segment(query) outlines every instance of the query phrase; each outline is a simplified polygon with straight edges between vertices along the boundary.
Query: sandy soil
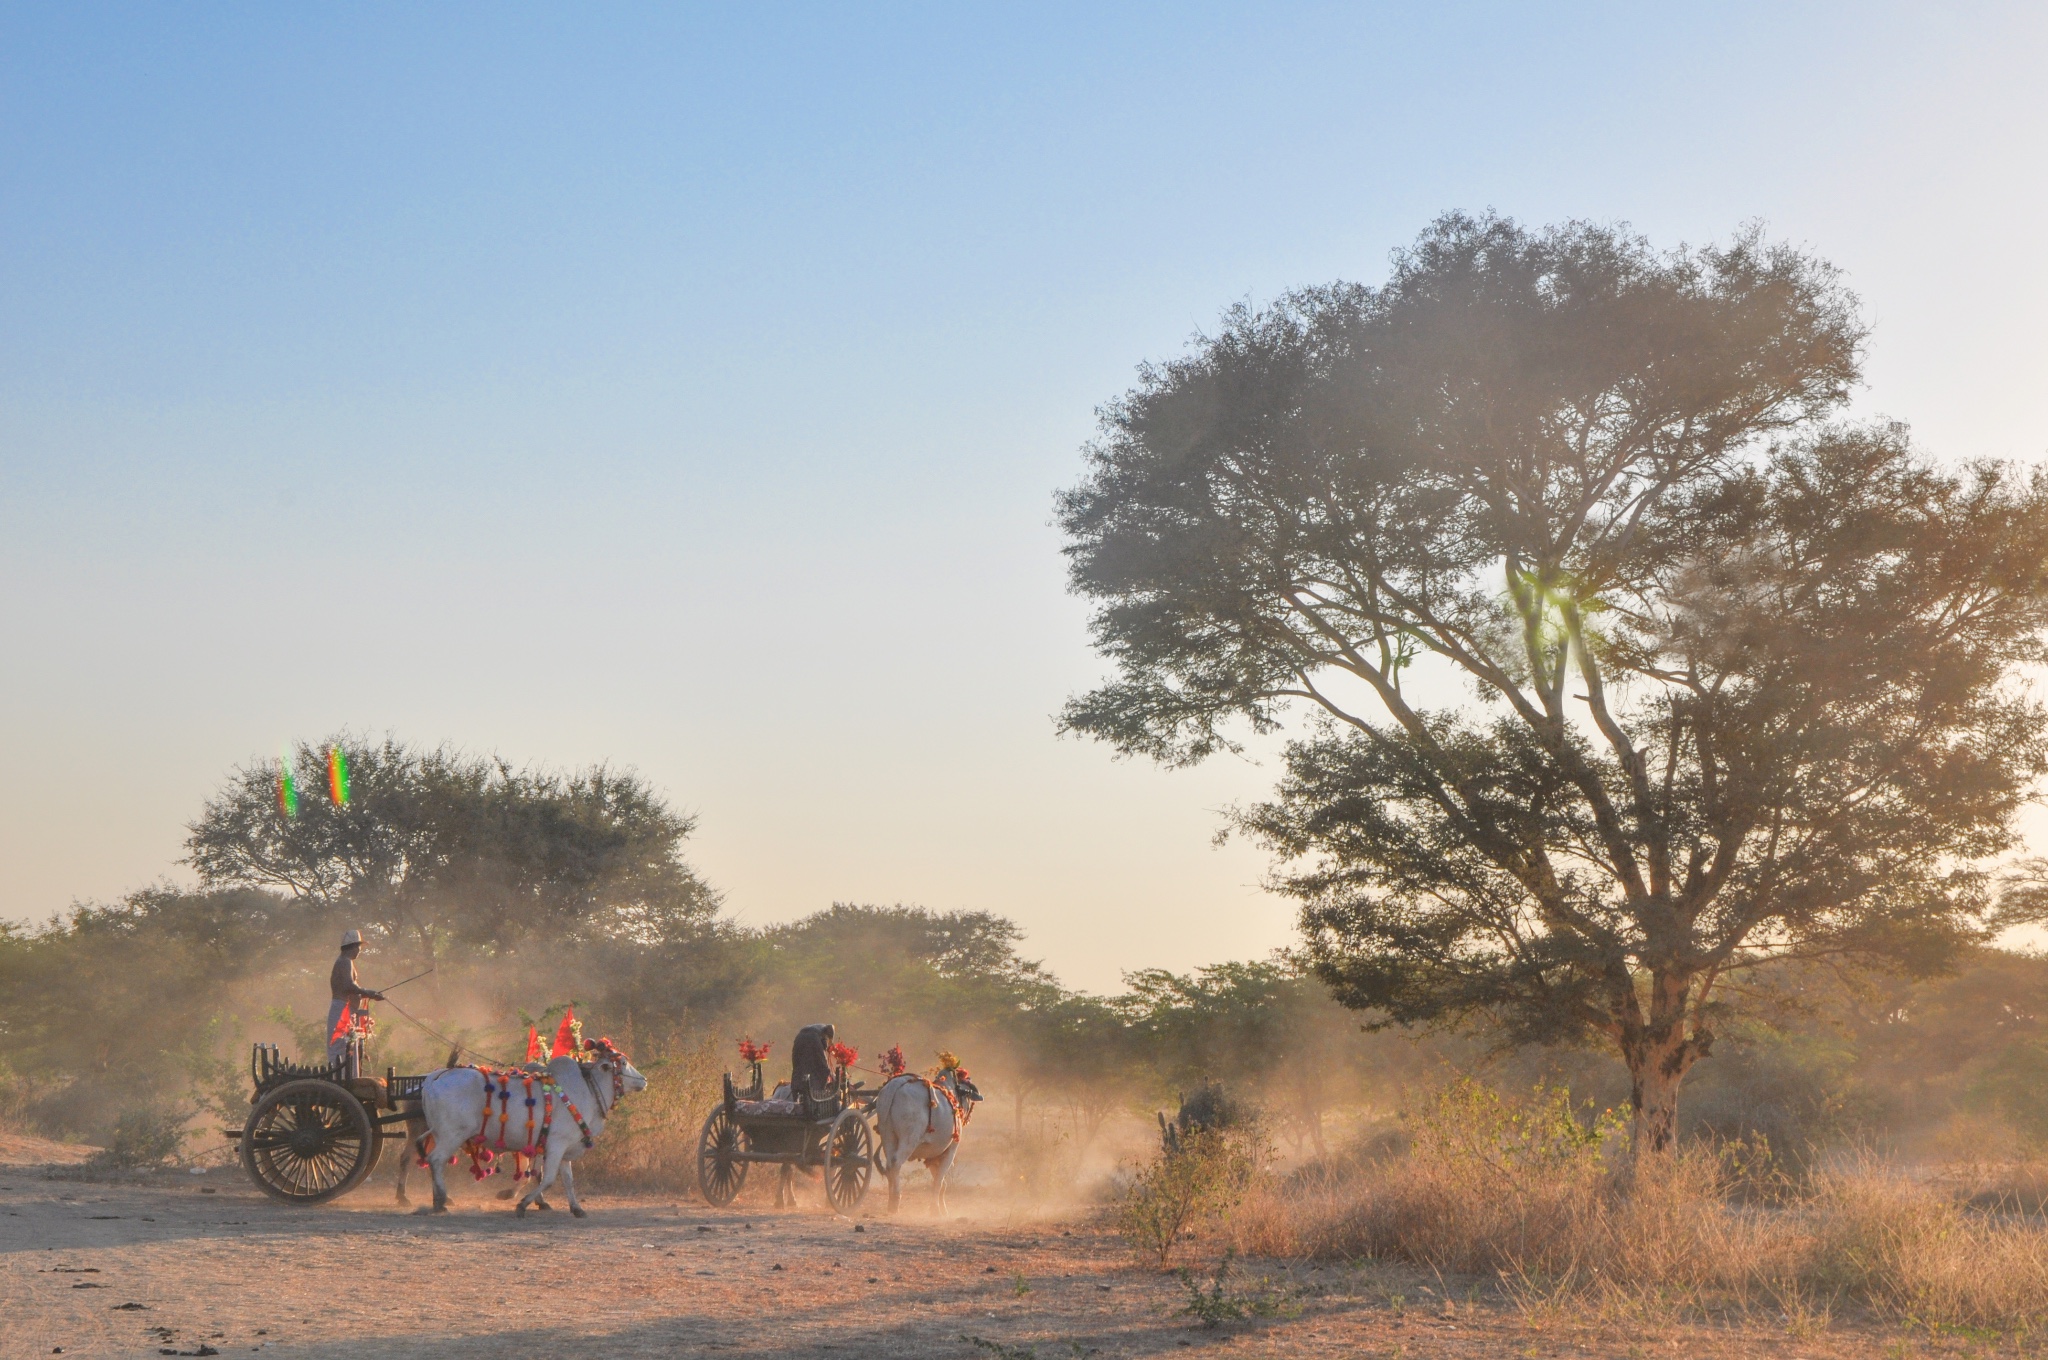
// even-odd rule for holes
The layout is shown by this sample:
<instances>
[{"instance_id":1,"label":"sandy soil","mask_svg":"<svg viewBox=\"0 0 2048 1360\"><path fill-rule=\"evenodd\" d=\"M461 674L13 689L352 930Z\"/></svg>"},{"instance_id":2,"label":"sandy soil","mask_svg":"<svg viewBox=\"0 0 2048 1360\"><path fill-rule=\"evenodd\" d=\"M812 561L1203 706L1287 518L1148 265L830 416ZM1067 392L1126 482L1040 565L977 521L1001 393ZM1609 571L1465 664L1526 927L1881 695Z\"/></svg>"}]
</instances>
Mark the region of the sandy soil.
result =
<instances>
[{"instance_id":1,"label":"sandy soil","mask_svg":"<svg viewBox=\"0 0 2048 1360\"><path fill-rule=\"evenodd\" d=\"M56 1142L31 1136L0 1131L0 1166L73 1165L83 1162L99 1149L88 1146Z\"/></svg>"},{"instance_id":2,"label":"sandy soil","mask_svg":"<svg viewBox=\"0 0 2048 1360\"><path fill-rule=\"evenodd\" d=\"M963 1195L950 1221L933 1220L921 1195L897 1218L865 1213L856 1225L815 1204L778 1213L756 1199L716 1212L692 1198L586 1190L587 1220L559 1211L517 1219L491 1195L499 1182L459 1188L454 1213L421 1217L393 1203L388 1167L349 1199L313 1210L276 1205L228 1169L121 1184L83 1179L75 1168L0 1167L0 1356L135 1356L175 1354L383 1357L889 1356L1013 1360L1196 1354L1424 1357L1573 1356L1899 1356L1976 1352L1949 1338L1914 1338L1847 1328L1803 1338L1784 1329L1628 1329L1533 1319L1500 1302L1462 1300L1446 1313L1440 1281L1389 1268L1248 1262L1240 1273L1289 1298L1287 1317L1206 1327L1179 1313L1186 1296L1175 1278L1138 1266L1115 1239L1084 1222L1018 1222Z\"/></svg>"}]
</instances>

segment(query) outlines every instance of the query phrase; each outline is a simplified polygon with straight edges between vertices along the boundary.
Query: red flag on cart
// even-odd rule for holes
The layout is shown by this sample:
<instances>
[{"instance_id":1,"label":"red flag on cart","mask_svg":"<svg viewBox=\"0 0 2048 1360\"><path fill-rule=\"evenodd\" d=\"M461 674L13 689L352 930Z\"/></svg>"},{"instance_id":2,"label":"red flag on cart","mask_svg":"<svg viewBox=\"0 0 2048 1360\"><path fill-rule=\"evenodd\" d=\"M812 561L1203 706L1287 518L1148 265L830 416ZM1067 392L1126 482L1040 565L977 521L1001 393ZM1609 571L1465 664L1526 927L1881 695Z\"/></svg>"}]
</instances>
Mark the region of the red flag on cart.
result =
<instances>
[{"instance_id":1,"label":"red flag on cart","mask_svg":"<svg viewBox=\"0 0 2048 1360\"><path fill-rule=\"evenodd\" d=\"M526 1052L526 1062L535 1062L541 1060L542 1052L536 1026L530 1026Z\"/></svg>"},{"instance_id":2,"label":"red flag on cart","mask_svg":"<svg viewBox=\"0 0 2048 1360\"><path fill-rule=\"evenodd\" d=\"M550 1058L571 1055L573 1046L572 1027L574 1018L572 1007L566 1011L554 1039Z\"/></svg>"},{"instance_id":3,"label":"red flag on cart","mask_svg":"<svg viewBox=\"0 0 2048 1360\"><path fill-rule=\"evenodd\" d=\"M336 1027L330 1036L329 1041L330 1045L341 1041L353 1026L353 1016L351 1006L345 1005Z\"/></svg>"}]
</instances>

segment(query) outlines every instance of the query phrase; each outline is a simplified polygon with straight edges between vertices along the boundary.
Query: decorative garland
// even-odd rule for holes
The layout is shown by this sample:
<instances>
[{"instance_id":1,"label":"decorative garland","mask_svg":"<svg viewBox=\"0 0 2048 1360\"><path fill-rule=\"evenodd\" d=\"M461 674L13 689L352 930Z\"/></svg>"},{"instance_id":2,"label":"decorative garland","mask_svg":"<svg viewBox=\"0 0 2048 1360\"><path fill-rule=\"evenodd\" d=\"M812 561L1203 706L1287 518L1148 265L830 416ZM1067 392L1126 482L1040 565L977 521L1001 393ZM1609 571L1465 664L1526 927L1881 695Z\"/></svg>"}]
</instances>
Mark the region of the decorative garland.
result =
<instances>
[{"instance_id":1,"label":"decorative garland","mask_svg":"<svg viewBox=\"0 0 2048 1360\"><path fill-rule=\"evenodd\" d=\"M515 1179L538 1178L541 1169L536 1165L529 1171L520 1164L542 1162L552 1126L553 1106L557 1097L575 1113L565 1093L544 1070L497 1071L486 1066L474 1066L484 1079L484 1098L479 1130L463 1142L463 1150L470 1156L472 1177L480 1181L497 1172L500 1153L513 1151ZM516 1149L507 1148L513 1080L520 1081L526 1114L524 1146ZM420 1166L425 1167L435 1140L430 1132L419 1144ZM499 1127L494 1147L488 1135L494 1097L498 1104ZM587 1147L594 1145L580 1115L575 1115ZM541 1111L537 1138L535 1127L535 1108ZM534 1089L537 1081L541 1089L537 1096Z\"/></svg>"},{"instance_id":2,"label":"decorative garland","mask_svg":"<svg viewBox=\"0 0 2048 1360\"><path fill-rule=\"evenodd\" d=\"M540 1178L540 1165L527 1172L520 1163L543 1161L552 1125L554 1103L558 1097L577 1125L584 1149L594 1148L594 1137L580 1110L544 1068L531 1066L500 1071L479 1063L469 1066L483 1076L484 1096L478 1132L463 1141L462 1150L470 1156L472 1176L480 1181L497 1172L500 1152L514 1151L515 1179ZM624 1093L624 1069L629 1060L606 1037L582 1041L581 1049L601 1055L595 1063L578 1063L588 1083L592 1069L608 1070L613 1080L614 1106ZM526 1112L525 1146L515 1150L506 1148L513 1080L521 1081ZM431 1131L415 1144L419 1167L427 1169L436 1139ZM488 1138L494 1097L498 1104L499 1129L494 1148ZM536 1106L542 1111L536 1139L534 1117ZM536 1082L541 1086L538 1097L533 1090ZM765 1056L766 1044L759 1048Z\"/></svg>"},{"instance_id":3,"label":"decorative garland","mask_svg":"<svg viewBox=\"0 0 2048 1360\"><path fill-rule=\"evenodd\" d=\"M586 1122L573 1102L564 1093L563 1102L579 1130L583 1146L588 1149L594 1146L594 1139Z\"/></svg>"},{"instance_id":4,"label":"decorative garland","mask_svg":"<svg viewBox=\"0 0 2048 1360\"><path fill-rule=\"evenodd\" d=\"M937 1066L925 1076L903 1071L903 1050L900 1045L883 1056L883 1069L887 1070L895 1060L895 1071L889 1071L889 1077L907 1077L926 1090L926 1119L923 1126L926 1133L938 1133L938 1100L933 1096L945 1096L947 1108L952 1108L952 1144L957 1142L976 1108L961 1105L961 1097L952 1088L952 1081L973 1081L955 1054L940 1050Z\"/></svg>"}]
</instances>

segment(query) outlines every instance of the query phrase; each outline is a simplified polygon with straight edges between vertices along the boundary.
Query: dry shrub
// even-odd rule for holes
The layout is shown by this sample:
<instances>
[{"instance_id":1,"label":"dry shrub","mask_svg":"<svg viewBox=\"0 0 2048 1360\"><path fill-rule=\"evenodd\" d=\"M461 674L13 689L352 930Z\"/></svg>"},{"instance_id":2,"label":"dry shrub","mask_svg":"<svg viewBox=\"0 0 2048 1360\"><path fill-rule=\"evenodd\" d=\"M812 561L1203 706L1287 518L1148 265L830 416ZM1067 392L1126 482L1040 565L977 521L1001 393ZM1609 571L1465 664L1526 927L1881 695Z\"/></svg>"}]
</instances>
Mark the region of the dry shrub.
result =
<instances>
[{"instance_id":1,"label":"dry shrub","mask_svg":"<svg viewBox=\"0 0 2048 1360\"><path fill-rule=\"evenodd\" d=\"M1698 1315L1747 1314L1759 1308L1794 1321L1823 1319L1843 1301L1925 1325L2032 1329L2048 1318L2048 1230L2033 1219L1975 1213L1942 1189L1864 1156L1796 1185L1773 1172L1758 1148L1694 1148L1631 1173L1609 1125L1580 1125L1555 1091L1514 1103L1462 1085L1447 1090L1417 1120L1413 1147L1406 1156L1259 1182L1227 1226L1231 1245L1249 1255L1402 1259L1447 1272L1492 1275L1525 1307L1640 1311L1646 1308Z\"/></svg>"},{"instance_id":2,"label":"dry shrub","mask_svg":"<svg viewBox=\"0 0 2048 1360\"><path fill-rule=\"evenodd\" d=\"M636 1041L646 1052L633 1052L632 1061L648 1080L647 1090L629 1096L614 1109L601 1139L580 1164L614 1184L669 1190L695 1186L697 1142L702 1122L722 1092L720 1079L725 1069L723 1040L708 1036L684 1034L662 1039Z\"/></svg>"},{"instance_id":3,"label":"dry shrub","mask_svg":"<svg viewBox=\"0 0 2048 1360\"><path fill-rule=\"evenodd\" d=\"M106 1136L104 1148L92 1154L85 1165L91 1170L125 1170L157 1168L175 1160L185 1144L188 1112L161 1104L151 1104L129 1108L119 1115Z\"/></svg>"},{"instance_id":4,"label":"dry shrub","mask_svg":"<svg viewBox=\"0 0 2048 1360\"><path fill-rule=\"evenodd\" d=\"M2040 1215L2048 1214L2048 1163L2035 1156L2024 1156L2007 1161L1976 1160L1941 1167L1934 1179L1952 1198L1971 1207L1996 1213Z\"/></svg>"},{"instance_id":5,"label":"dry shrub","mask_svg":"<svg viewBox=\"0 0 2048 1360\"><path fill-rule=\"evenodd\" d=\"M1350 1168L1312 1167L1280 1185L1267 1184L1233 1222L1234 1241L1245 1253L1400 1257L1448 1271L1491 1272L1515 1262L1540 1262L1547 1243L1564 1242L1609 1193L1611 1177L1607 1154L1616 1127L1610 1119L1582 1123L1562 1091L1539 1086L1529 1100L1513 1101L1473 1082L1461 1081L1444 1090L1411 1121L1411 1143L1407 1154Z\"/></svg>"},{"instance_id":6,"label":"dry shrub","mask_svg":"<svg viewBox=\"0 0 2048 1360\"><path fill-rule=\"evenodd\" d=\"M1194 1129L1181 1134L1148 1165L1139 1169L1120 1191L1113 1216L1117 1229L1134 1250L1165 1268L1175 1248L1206 1221L1226 1217L1247 1192L1263 1160L1261 1140L1255 1130Z\"/></svg>"},{"instance_id":7,"label":"dry shrub","mask_svg":"<svg viewBox=\"0 0 2048 1360\"><path fill-rule=\"evenodd\" d=\"M1818 1176L1808 1213L1812 1237L1811 1270L1818 1285L1839 1287L1894 1315L1932 1323L1977 1327L2034 1327L2048 1317L2048 1231L2032 1219L1993 1216L1971 1211L1933 1185L1916 1182L1868 1160Z\"/></svg>"}]
</instances>

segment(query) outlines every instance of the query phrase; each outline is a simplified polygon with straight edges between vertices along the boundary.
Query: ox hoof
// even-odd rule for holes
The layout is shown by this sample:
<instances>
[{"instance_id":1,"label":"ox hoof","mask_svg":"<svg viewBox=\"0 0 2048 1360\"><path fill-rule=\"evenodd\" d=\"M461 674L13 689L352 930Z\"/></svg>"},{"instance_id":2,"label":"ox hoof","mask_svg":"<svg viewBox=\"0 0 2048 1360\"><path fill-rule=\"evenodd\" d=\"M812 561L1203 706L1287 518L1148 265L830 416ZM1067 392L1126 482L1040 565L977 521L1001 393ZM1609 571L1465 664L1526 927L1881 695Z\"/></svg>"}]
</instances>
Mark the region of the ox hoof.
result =
<instances>
[{"instance_id":1,"label":"ox hoof","mask_svg":"<svg viewBox=\"0 0 2048 1360\"><path fill-rule=\"evenodd\" d=\"M541 1210L548 1211L552 1211L553 1206L543 1198L531 1201L531 1207Z\"/></svg>"},{"instance_id":2,"label":"ox hoof","mask_svg":"<svg viewBox=\"0 0 2048 1360\"><path fill-rule=\"evenodd\" d=\"M573 1216L579 1219L583 1218L587 1216L586 1212L582 1207L572 1204L570 1210Z\"/></svg>"}]
</instances>

